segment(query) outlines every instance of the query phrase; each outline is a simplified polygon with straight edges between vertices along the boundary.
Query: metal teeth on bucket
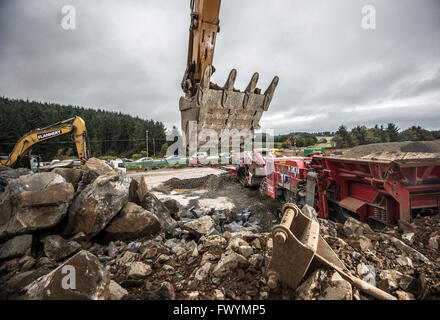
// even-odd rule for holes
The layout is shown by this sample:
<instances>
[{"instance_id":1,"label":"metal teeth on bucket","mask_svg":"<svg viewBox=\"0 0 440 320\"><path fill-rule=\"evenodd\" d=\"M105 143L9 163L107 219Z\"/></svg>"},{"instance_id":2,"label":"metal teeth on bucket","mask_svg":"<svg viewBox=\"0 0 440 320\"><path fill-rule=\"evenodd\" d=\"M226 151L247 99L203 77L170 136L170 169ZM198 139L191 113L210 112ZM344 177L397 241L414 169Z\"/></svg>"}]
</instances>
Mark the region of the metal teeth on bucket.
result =
<instances>
[{"instance_id":1,"label":"metal teeth on bucket","mask_svg":"<svg viewBox=\"0 0 440 320\"><path fill-rule=\"evenodd\" d=\"M255 73L245 91L241 92L234 89L234 84L237 76L237 72L234 68L230 73L224 87L220 87L210 82L212 74L212 67L208 66L205 70L195 95L189 98L181 97L179 103L179 107L181 114L182 129L188 138L189 121L196 121L198 133L205 129L212 129L216 131L219 136L223 130L227 129L231 130L235 129L240 130L246 129L251 131L251 133L260 128L260 120L264 111L267 111L271 102L274 92L279 80L276 75L265 92L261 95L261 90L256 88L259 76L259 74Z\"/></svg>"}]
</instances>

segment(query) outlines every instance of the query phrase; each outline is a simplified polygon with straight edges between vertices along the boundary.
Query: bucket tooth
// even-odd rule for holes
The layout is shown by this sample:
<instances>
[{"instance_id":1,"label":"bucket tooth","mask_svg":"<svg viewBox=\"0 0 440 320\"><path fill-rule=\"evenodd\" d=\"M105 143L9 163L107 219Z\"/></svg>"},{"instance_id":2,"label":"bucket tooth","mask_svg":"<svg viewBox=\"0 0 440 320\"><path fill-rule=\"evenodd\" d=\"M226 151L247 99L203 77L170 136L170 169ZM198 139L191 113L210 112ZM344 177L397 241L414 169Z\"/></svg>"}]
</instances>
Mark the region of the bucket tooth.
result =
<instances>
[{"instance_id":1,"label":"bucket tooth","mask_svg":"<svg viewBox=\"0 0 440 320\"><path fill-rule=\"evenodd\" d=\"M245 93L245 95L243 101L243 109L247 108L250 98L250 96L255 94L257 83L259 78L259 74L256 72L255 72L250 81L244 93Z\"/></svg>"},{"instance_id":2,"label":"bucket tooth","mask_svg":"<svg viewBox=\"0 0 440 320\"><path fill-rule=\"evenodd\" d=\"M200 89L205 90L209 89L210 85L210 80L213 73L213 70L211 65L208 65L205 69L203 76L200 82Z\"/></svg>"},{"instance_id":3,"label":"bucket tooth","mask_svg":"<svg viewBox=\"0 0 440 320\"><path fill-rule=\"evenodd\" d=\"M234 86L237 75L237 69L232 69L223 87L217 85L210 82L213 72L216 70L210 65L205 68L201 79L196 85L197 89L193 95L186 95L181 97L179 103L179 109L181 113L181 120L182 130L186 135L187 138L186 143L189 148L189 139L197 139L197 147L200 147L204 142L199 140L198 136L191 136L189 131L193 132L190 125L191 121L196 123L197 134L202 134L203 130L208 129L216 132L219 138L224 130L249 130L251 135L260 127L259 122L264 112L267 111L276 87L278 83L278 77L275 77L270 85L264 94L257 87L257 83L260 75L256 72L252 77L245 91L234 90Z\"/></svg>"},{"instance_id":4,"label":"bucket tooth","mask_svg":"<svg viewBox=\"0 0 440 320\"><path fill-rule=\"evenodd\" d=\"M264 94L265 95L270 95L272 96L277 86L279 81L279 77L277 76L275 76L272 81L268 88L266 90Z\"/></svg>"},{"instance_id":5,"label":"bucket tooth","mask_svg":"<svg viewBox=\"0 0 440 320\"><path fill-rule=\"evenodd\" d=\"M229 97L231 92L233 91L236 78L237 74L237 70L236 69L232 69L225 84L223 88L222 100L221 101L221 106L225 108L227 106L227 102L228 98ZM227 120L225 124L226 126L227 124Z\"/></svg>"},{"instance_id":6,"label":"bucket tooth","mask_svg":"<svg viewBox=\"0 0 440 320\"><path fill-rule=\"evenodd\" d=\"M258 72L255 72L251 79L251 80L246 89L245 92L250 93L255 93L256 86L259 79L259 75Z\"/></svg>"},{"instance_id":7,"label":"bucket tooth","mask_svg":"<svg viewBox=\"0 0 440 320\"><path fill-rule=\"evenodd\" d=\"M224 86L224 90L231 91L234 89L234 85L236 80L237 75L237 71L236 69L232 69Z\"/></svg>"},{"instance_id":8,"label":"bucket tooth","mask_svg":"<svg viewBox=\"0 0 440 320\"><path fill-rule=\"evenodd\" d=\"M213 71L212 66L208 65L205 69L203 76L200 82L198 91L197 92L197 102L200 106L201 105L206 103L208 98L208 92L210 88L210 81Z\"/></svg>"},{"instance_id":9,"label":"bucket tooth","mask_svg":"<svg viewBox=\"0 0 440 320\"><path fill-rule=\"evenodd\" d=\"M266 90L264 94L265 97L263 105L264 111L267 111L271 102L274 92L277 86L279 81L279 77L277 76L275 76L272 81L268 88Z\"/></svg>"}]
</instances>

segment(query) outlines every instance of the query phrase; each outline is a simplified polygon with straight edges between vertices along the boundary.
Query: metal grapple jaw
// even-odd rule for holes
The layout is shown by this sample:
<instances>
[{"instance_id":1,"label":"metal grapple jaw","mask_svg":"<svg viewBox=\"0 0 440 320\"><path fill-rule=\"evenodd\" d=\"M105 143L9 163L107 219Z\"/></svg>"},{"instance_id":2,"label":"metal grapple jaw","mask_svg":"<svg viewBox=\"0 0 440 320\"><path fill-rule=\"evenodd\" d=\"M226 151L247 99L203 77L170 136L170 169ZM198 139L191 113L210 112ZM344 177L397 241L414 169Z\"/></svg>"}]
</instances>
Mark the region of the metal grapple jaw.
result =
<instances>
[{"instance_id":1,"label":"metal grapple jaw","mask_svg":"<svg viewBox=\"0 0 440 320\"><path fill-rule=\"evenodd\" d=\"M181 121L182 131L186 134L188 147L189 141L189 122L197 122L197 131L199 134L205 130L210 129L216 131L219 138L224 130L248 130L253 135L255 130L260 128L260 120L264 111L267 111L271 102L274 92L278 84L279 79L276 75L266 91L262 94L260 89L256 88L259 77L258 72L253 75L249 84L244 92L234 89L234 84L237 76L237 72L234 68L230 73L228 78L223 88L210 82L213 71L212 66L208 66L205 70L202 78L197 87L195 95L188 97L181 97L179 103L179 108L181 112ZM197 141L198 148L204 141Z\"/></svg>"}]
</instances>

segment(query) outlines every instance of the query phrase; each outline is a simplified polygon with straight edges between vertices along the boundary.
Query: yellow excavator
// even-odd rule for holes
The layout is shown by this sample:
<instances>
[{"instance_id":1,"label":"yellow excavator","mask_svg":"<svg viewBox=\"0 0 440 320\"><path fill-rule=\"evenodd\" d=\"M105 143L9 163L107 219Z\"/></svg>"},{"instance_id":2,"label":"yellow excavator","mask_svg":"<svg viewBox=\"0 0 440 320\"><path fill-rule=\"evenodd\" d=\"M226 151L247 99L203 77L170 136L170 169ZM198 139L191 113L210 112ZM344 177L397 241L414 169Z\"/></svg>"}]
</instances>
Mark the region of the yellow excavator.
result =
<instances>
[{"instance_id":1,"label":"yellow excavator","mask_svg":"<svg viewBox=\"0 0 440 320\"><path fill-rule=\"evenodd\" d=\"M268 110L270 104L279 79L276 75L267 89L263 94L256 86L259 77L259 73L254 73L249 84L244 92L235 89L234 84L237 74L235 68L231 71L225 85L221 87L210 82L211 77L215 70L212 65L217 34L220 30L219 23L219 15L221 0L191 0L190 4L191 12L191 20L189 32L189 38L187 66L181 85L185 96L180 97L179 106L181 114L181 122L182 130L186 136L186 145L189 146L190 130L198 129L197 148L203 143L199 139L205 129L210 129L215 131L220 138L224 130L248 130L252 137L256 129L260 128L259 122L264 111ZM195 128L190 126L191 122L195 124Z\"/></svg>"},{"instance_id":2,"label":"yellow excavator","mask_svg":"<svg viewBox=\"0 0 440 320\"><path fill-rule=\"evenodd\" d=\"M12 151L8 157L4 157L0 159L0 163L9 167L15 167L23 157L29 155L33 146L39 143L61 136L71 133L73 134L74 140L79 158L83 164L90 156L90 152L88 143L86 126L84 120L78 116L76 116L66 120L58 122L49 126L39 129L34 130L26 134L22 137L19 140L15 145Z\"/></svg>"}]
</instances>

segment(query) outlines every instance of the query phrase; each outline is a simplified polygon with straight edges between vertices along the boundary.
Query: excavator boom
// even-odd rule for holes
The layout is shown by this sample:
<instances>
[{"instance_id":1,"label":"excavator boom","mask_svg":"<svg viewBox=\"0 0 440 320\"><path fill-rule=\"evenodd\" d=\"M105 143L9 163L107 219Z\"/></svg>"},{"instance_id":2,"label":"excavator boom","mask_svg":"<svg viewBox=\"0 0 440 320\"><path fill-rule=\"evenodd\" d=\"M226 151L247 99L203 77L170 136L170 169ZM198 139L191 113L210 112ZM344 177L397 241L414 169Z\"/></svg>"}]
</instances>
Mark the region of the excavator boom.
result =
<instances>
[{"instance_id":1,"label":"excavator boom","mask_svg":"<svg viewBox=\"0 0 440 320\"><path fill-rule=\"evenodd\" d=\"M225 85L221 87L210 82L215 69L212 65L217 35L220 29L219 24L219 16L221 0L191 0L191 20L189 38L187 66L181 85L185 95L180 98L179 107L181 114L181 125L186 137L187 148L194 129L197 129L197 149L205 142L200 137L208 136L213 137L210 133L214 132L219 139L227 129L229 132L247 130L252 137L255 130L260 128L260 120L264 111L268 111L274 92L279 80L276 75L267 89L263 94L257 87L259 74L255 73L245 91L241 92L233 87L238 73L235 69L231 71Z\"/></svg>"},{"instance_id":2,"label":"excavator boom","mask_svg":"<svg viewBox=\"0 0 440 320\"><path fill-rule=\"evenodd\" d=\"M37 129L26 134L18 140L8 158L4 160L0 160L2 164L13 168L21 158L29 153L34 145L51 139L71 133L73 134L75 144L78 154L79 159L84 162L90 157L90 153L88 143L86 127L83 119L78 116L65 120L43 128Z\"/></svg>"},{"instance_id":3,"label":"excavator boom","mask_svg":"<svg viewBox=\"0 0 440 320\"><path fill-rule=\"evenodd\" d=\"M217 34L219 31L219 22L220 0L201 0L196 2L191 0L191 19L188 50L187 67L182 84L183 91L189 95L193 94L195 89L196 83L199 83L202 77L203 73L207 66L212 65Z\"/></svg>"}]
</instances>

